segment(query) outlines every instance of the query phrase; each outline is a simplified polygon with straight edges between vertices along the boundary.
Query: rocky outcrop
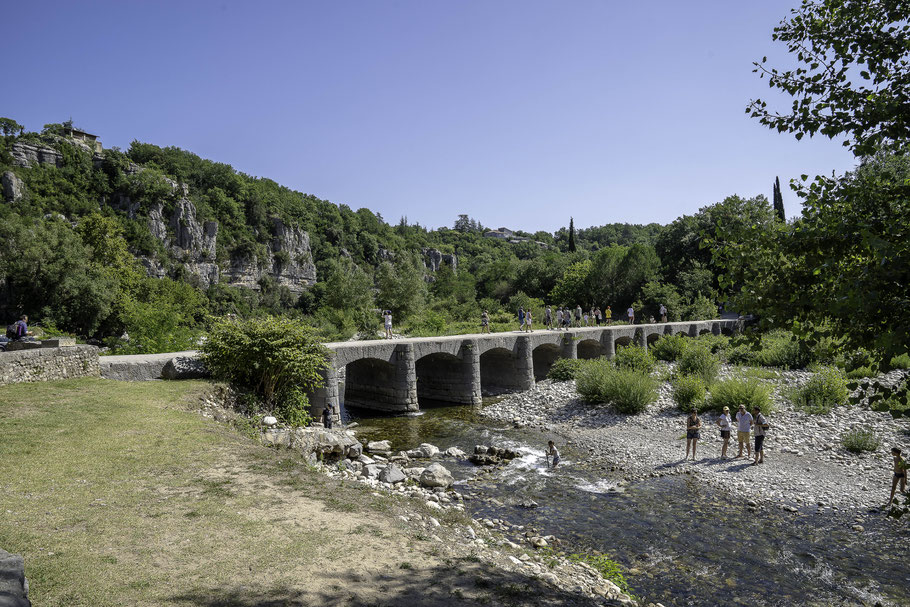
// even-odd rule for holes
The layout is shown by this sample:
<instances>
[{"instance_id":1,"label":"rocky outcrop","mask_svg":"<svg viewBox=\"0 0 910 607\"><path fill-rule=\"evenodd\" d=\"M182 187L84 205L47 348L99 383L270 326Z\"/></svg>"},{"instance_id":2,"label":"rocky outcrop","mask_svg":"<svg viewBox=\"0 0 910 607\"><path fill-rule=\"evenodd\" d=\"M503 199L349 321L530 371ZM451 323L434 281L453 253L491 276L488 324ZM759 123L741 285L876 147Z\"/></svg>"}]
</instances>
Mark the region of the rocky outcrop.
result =
<instances>
[{"instance_id":1,"label":"rocky outcrop","mask_svg":"<svg viewBox=\"0 0 910 607\"><path fill-rule=\"evenodd\" d=\"M356 458L362 454L362 445L354 437L352 432L329 430L316 427L306 428L270 428L264 431L261 435L263 442L276 446L286 447L300 451L302 455L307 456L312 454L324 460L328 459L333 460L348 458Z\"/></svg>"},{"instance_id":2,"label":"rocky outcrop","mask_svg":"<svg viewBox=\"0 0 910 607\"><path fill-rule=\"evenodd\" d=\"M28 583L24 571L24 560L22 556L17 554L12 554L0 549L0 607L31 607L28 597Z\"/></svg>"},{"instance_id":3,"label":"rocky outcrop","mask_svg":"<svg viewBox=\"0 0 910 607\"><path fill-rule=\"evenodd\" d=\"M25 190L25 186L21 179L16 174L11 171L5 171L0 179L2 182L3 197L6 202L15 203L23 198Z\"/></svg>"},{"instance_id":4,"label":"rocky outcrop","mask_svg":"<svg viewBox=\"0 0 910 607\"><path fill-rule=\"evenodd\" d=\"M457 256L453 254L445 254L437 249L431 248L421 249L425 259L425 265L431 272L437 272L443 263L449 265L453 271L457 271Z\"/></svg>"},{"instance_id":5,"label":"rocky outcrop","mask_svg":"<svg viewBox=\"0 0 910 607\"><path fill-rule=\"evenodd\" d=\"M170 380L198 379L210 377L211 373L206 366L198 357L186 356L179 356L173 358L165 364L161 372L161 377Z\"/></svg>"},{"instance_id":6,"label":"rocky outcrop","mask_svg":"<svg viewBox=\"0 0 910 607\"><path fill-rule=\"evenodd\" d=\"M272 274L280 286L286 286L291 292L299 293L316 283L316 269L312 259L309 237L308 233L296 226L287 226L280 218L274 217L272 221L272 238L268 252L271 258Z\"/></svg>"},{"instance_id":7,"label":"rocky outcrop","mask_svg":"<svg viewBox=\"0 0 910 607\"><path fill-rule=\"evenodd\" d=\"M50 147L31 144L23 142L16 142L11 146L9 151L13 159L13 164L20 167L29 168L38 165L52 165L58 167L62 166L63 162L63 157L61 153Z\"/></svg>"}]
</instances>

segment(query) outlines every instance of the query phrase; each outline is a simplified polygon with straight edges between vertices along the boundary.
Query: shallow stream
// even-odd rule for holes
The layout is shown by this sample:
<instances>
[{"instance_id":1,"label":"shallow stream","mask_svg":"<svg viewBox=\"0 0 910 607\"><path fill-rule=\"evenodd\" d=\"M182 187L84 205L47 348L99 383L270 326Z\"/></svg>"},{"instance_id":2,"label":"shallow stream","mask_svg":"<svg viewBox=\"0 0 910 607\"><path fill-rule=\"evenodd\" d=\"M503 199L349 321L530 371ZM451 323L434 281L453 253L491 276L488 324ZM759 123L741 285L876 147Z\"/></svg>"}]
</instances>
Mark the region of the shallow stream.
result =
<instances>
[{"instance_id":1,"label":"shallow stream","mask_svg":"<svg viewBox=\"0 0 910 607\"><path fill-rule=\"evenodd\" d=\"M562 461L556 470L547 470L543 450L547 439L564 440L538 431L515 428L480 416L476 407L422 405L420 414L390 417L364 411L347 412L360 426L357 430L359 441L388 439L395 451L413 448L425 441L444 449L455 445L470 454L477 444L512 447L522 456L492 475L476 477L478 468L466 462L444 461L456 477L456 489L471 498L464 503L473 516L495 518L538 529L542 535L556 535L567 552L598 551L606 554L624 566L627 580L637 596L669 606L748 605L910 605L910 527L877 514L862 518L863 533L851 530L856 514L787 513L765 508L754 511L688 475L650 479L619 487L622 473L586 466L586 448L570 444L561 448ZM524 509L516 504L529 499L539 503L538 508Z\"/></svg>"}]
</instances>

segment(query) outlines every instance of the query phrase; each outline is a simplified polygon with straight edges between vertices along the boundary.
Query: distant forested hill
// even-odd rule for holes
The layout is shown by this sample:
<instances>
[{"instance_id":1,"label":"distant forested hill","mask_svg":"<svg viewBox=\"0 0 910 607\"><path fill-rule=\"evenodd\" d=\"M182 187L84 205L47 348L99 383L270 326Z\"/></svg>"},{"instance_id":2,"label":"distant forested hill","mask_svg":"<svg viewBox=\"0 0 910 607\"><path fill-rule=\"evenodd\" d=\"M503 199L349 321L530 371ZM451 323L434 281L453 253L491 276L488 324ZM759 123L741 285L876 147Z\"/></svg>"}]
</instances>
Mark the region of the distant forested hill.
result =
<instances>
[{"instance_id":1,"label":"distant forested hill","mask_svg":"<svg viewBox=\"0 0 910 607\"><path fill-rule=\"evenodd\" d=\"M677 318L708 313L715 307L717 285L708 253L699 249L700 233L711 219L705 212L669 226L614 224L576 230L571 253L569 229L496 237L476 219L453 217L454 227L430 231L403 218L391 224L369 209L354 210L208 160L178 148L133 142L128 150L105 149L70 124L49 124L38 134L10 128L0 142L3 201L0 208L0 311L8 321L25 312L48 328L101 340L120 351L154 351L190 345L211 315L275 313L303 316L330 338L372 334L379 324L377 309L392 309L397 325L417 335L471 329L483 308L504 322L519 305L542 307L543 303L624 308L633 303L652 311L665 302ZM722 203L764 221L767 204L763 197L747 201L733 197Z\"/></svg>"}]
</instances>

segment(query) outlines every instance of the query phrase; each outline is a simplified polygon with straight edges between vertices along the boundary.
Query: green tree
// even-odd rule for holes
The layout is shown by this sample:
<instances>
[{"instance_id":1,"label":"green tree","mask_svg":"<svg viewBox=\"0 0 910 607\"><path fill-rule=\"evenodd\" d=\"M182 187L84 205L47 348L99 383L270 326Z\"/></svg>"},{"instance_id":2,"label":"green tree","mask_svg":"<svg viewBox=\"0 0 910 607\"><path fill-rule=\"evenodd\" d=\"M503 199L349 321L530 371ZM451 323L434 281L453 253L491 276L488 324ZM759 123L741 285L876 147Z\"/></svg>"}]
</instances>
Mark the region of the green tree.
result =
<instances>
[{"instance_id":1,"label":"green tree","mask_svg":"<svg viewBox=\"0 0 910 607\"><path fill-rule=\"evenodd\" d=\"M773 208L778 217L782 221L786 221L786 215L783 203L783 200L780 187L779 177L776 177L773 189Z\"/></svg>"},{"instance_id":2,"label":"green tree","mask_svg":"<svg viewBox=\"0 0 910 607\"><path fill-rule=\"evenodd\" d=\"M427 295L427 286L424 277L425 270L415 255L400 255L394 263L386 261L380 264L376 273L376 284L378 291L376 299L379 306L383 309L390 309L393 313L394 317L403 320L416 314L426 305Z\"/></svg>"},{"instance_id":3,"label":"green tree","mask_svg":"<svg viewBox=\"0 0 910 607\"><path fill-rule=\"evenodd\" d=\"M570 217L569 233L568 238L568 252L572 253L576 252L575 231L574 224L574 218Z\"/></svg>"},{"instance_id":4,"label":"green tree","mask_svg":"<svg viewBox=\"0 0 910 607\"><path fill-rule=\"evenodd\" d=\"M805 0L773 30L772 39L784 43L800 64L794 69L780 70L767 66L767 56L755 64L755 72L768 77L770 86L795 98L788 114L769 110L766 102L758 99L752 101L745 111L776 131L794 133L797 139L818 133L828 137L845 136L843 144L859 156L872 154L883 146L899 146L910 138L910 63L908 59L910 32L910 3L891 0Z\"/></svg>"},{"instance_id":5,"label":"green tree","mask_svg":"<svg viewBox=\"0 0 910 607\"><path fill-rule=\"evenodd\" d=\"M5 117L0 117L0 132L5 136L13 136L23 131L25 128L13 119Z\"/></svg>"}]
</instances>

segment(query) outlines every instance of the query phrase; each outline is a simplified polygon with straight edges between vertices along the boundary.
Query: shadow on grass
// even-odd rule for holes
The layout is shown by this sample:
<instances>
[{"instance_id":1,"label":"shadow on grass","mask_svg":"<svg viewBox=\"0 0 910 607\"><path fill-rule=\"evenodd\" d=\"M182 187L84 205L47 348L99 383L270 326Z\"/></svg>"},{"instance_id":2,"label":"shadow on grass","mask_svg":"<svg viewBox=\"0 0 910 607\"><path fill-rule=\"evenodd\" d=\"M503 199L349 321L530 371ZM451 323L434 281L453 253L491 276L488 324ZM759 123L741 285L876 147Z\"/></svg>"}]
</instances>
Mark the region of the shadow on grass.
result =
<instances>
[{"instance_id":1,"label":"shadow on grass","mask_svg":"<svg viewBox=\"0 0 910 607\"><path fill-rule=\"evenodd\" d=\"M596 602L580 593L560 590L535 577L523 573L500 570L468 558L450 560L449 564L436 567L404 566L397 570L375 575L361 575L349 572L335 573L318 571L312 573L295 588L284 586L265 588L241 585L231 588L201 588L172 596L169 602L204 607L301 607L315 605L330 607L343 605L353 607L439 607L477 605L499 605L565 607L613 604L602 600Z\"/></svg>"}]
</instances>

